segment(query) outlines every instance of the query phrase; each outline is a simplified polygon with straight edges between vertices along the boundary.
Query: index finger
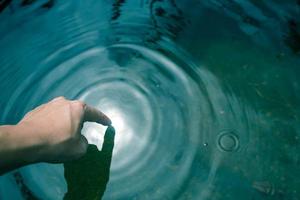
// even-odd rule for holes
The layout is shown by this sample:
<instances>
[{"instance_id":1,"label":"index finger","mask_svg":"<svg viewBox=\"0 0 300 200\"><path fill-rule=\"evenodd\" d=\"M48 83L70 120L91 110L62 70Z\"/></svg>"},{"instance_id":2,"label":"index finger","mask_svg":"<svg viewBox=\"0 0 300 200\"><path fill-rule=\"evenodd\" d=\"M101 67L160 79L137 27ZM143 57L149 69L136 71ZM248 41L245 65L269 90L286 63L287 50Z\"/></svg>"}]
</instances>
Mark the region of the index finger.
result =
<instances>
[{"instance_id":1,"label":"index finger","mask_svg":"<svg viewBox=\"0 0 300 200\"><path fill-rule=\"evenodd\" d=\"M100 124L108 126L111 125L111 120L103 113L99 110L95 108L85 104L84 107L83 123L84 122L93 122L100 123Z\"/></svg>"}]
</instances>

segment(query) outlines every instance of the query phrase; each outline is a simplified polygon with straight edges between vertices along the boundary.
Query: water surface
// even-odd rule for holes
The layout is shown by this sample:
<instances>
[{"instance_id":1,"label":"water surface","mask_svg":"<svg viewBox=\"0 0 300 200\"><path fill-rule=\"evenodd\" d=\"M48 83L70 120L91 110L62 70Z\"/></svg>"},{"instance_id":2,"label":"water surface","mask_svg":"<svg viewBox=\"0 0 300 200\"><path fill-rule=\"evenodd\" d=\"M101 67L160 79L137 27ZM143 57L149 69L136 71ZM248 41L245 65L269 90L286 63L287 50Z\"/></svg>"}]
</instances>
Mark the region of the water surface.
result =
<instances>
[{"instance_id":1,"label":"water surface","mask_svg":"<svg viewBox=\"0 0 300 200\"><path fill-rule=\"evenodd\" d=\"M60 1L24 0L20 1L2 1L0 16L0 92L0 124L16 124L25 113L57 96L64 96L70 99L80 99L100 109L110 117L116 130L108 183L102 199L208 199L212 200L241 199L300 199L300 173L299 169L300 125L300 1L208 0L164 0ZM64 166L43 163L25 167L0 178L0 199L62 199L67 191L67 182L64 176ZM104 138L105 127L91 123L85 125L82 132L100 151ZM93 177L87 177L92 181L98 179L99 174L96 170Z\"/></svg>"}]
</instances>

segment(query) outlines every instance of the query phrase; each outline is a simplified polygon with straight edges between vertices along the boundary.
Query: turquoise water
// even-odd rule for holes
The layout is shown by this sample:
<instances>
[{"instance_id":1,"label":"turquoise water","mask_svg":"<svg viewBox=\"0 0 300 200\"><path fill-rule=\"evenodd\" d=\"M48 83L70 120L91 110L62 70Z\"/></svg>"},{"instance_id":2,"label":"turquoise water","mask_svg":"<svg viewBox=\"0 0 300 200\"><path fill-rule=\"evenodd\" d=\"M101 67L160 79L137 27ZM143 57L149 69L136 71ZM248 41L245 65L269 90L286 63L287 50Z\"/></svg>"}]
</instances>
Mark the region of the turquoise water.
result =
<instances>
[{"instance_id":1,"label":"turquoise water","mask_svg":"<svg viewBox=\"0 0 300 200\"><path fill-rule=\"evenodd\" d=\"M37 106L57 96L65 96L70 99L81 99L105 112L112 120L116 130L112 152L103 155L104 127L91 123L85 125L82 132L101 152L93 148L81 162L68 164L48 164L44 163L28 166L0 177L0 200L39 199L62 199L72 183L78 194L82 191L93 193L90 189L90 183L101 190L97 197L105 199L181 199L213 200L251 199L300 200L300 147L300 1L256 0L135 0L93 1L25 0L20 1L0 1L0 92L0 124L16 124L25 113ZM66 180L64 170L69 167L74 176ZM89 184L73 184L73 179L87 180ZM100 181L103 176L110 180Z\"/></svg>"}]
</instances>

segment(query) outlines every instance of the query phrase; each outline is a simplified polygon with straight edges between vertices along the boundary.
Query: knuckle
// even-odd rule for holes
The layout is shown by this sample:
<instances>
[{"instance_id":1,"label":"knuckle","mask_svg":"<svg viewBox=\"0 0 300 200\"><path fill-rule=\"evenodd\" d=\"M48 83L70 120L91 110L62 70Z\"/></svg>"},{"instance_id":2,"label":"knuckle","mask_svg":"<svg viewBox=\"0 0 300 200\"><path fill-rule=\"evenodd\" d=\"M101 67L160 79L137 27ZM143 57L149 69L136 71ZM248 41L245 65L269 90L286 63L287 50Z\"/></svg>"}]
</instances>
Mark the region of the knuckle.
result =
<instances>
[{"instance_id":1,"label":"knuckle","mask_svg":"<svg viewBox=\"0 0 300 200\"><path fill-rule=\"evenodd\" d=\"M72 112L74 112L75 116L81 116L84 112L85 104L83 102L79 101L75 100L77 101L73 101L72 100L71 105Z\"/></svg>"},{"instance_id":2,"label":"knuckle","mask_svg":"<svg viewBox=\"0 0 300 200\"><path fill-rule=\"evenodd\" d=\"M82 101L76 100L74 101L72 101L72 105L77 108L82 109L83 109L85 105Z\"/></svg>"},{"instance_id":3,"label":"knuckle","mask_svg":"<svg viewBox=\"0 0 300 200\"><path fill-rule=\"evenodd\" d=\"M65 97L64 96L60 96L55 98L54 97L53 101L58 101L65 100Z\"/></svg>"}]
</instances>

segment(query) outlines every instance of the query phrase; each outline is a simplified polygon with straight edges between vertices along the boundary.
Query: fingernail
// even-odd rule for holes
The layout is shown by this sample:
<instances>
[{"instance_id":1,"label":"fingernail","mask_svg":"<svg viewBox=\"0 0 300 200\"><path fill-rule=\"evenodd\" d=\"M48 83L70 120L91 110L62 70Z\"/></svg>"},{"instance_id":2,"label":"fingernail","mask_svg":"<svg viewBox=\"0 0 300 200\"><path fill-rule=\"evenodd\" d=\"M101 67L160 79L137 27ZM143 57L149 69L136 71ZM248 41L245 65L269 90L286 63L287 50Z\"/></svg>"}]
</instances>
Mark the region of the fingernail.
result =
<instances>
[{"instance_id":1,"label":"fingernail","mask_svg":"<svg viewBox=\"0 0 300 200\"><path fill-rule=\"evenodd\" d=\"M109 126L113 123L112 122L106 115L105 118L105 123L108 127Z\"/></svg>"},{"instance_id":2,"label":"fingernail","mask_svg":"<svg viewBox=\"0 0 300 200\"><path fill-rule=\"evenodd\" d=\"M109 126L113 123L112 122L108 117L107 122L107 123Z\"/></svg>"}]
</instances>

